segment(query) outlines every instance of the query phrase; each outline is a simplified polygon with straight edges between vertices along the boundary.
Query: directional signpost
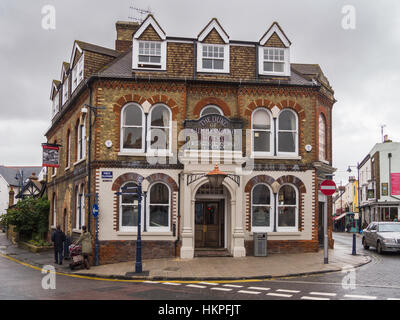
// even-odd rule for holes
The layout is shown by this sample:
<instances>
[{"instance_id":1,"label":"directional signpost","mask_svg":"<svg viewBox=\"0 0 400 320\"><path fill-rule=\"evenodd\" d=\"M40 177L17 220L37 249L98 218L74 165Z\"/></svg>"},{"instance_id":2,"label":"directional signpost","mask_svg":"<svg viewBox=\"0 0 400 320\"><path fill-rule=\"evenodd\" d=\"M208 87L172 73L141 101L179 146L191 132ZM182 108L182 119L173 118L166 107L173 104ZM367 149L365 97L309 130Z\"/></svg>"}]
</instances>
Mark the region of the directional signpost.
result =
<instances>
[{"instance_id":1,"label":"directional signpost","mask_svg":"<svg viewBox=\"0 0 400 320\"><path fill-rule=\"evenodd\" d=\"M328 218L327 211L328 210L324 209L324 264L328 264ZM334 181L332 180L325 180L321 183L320 187L320 191L326 196L331 196L335 193L336 189L336 185Z\"/></svg>"},{"instance_id":2,"label":"directional signpost","mask_svg":"<svg viewBox=\"0 0 400 320\"><path fill-rule=\"evenodd\" d=\"M97 203L93 204L92 210L92 214L95 219L96 225L96 229L95 248L95 265L98 266L99 264L99 250L98 231L98 220L99 208L97 202L98 198L97 200L98 195L96 193L96 202Z\"/></svg>"}]
</instances>

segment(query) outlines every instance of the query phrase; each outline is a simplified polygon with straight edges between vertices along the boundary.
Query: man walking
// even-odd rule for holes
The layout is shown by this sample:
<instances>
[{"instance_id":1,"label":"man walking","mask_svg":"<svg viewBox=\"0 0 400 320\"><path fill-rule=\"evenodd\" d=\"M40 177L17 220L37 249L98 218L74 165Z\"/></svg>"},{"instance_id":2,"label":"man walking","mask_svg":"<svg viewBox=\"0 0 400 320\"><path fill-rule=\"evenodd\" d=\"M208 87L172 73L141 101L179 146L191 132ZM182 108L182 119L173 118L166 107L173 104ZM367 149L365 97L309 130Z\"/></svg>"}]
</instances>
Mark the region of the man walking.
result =
<instances>
[{"instance_id":1,"label":"man walking","mask_svg":"<svg viewBox=\"0 0 400 320\"><path fill-rule=\"evenodd\" d=\"M56 230L52 235L52 239L51 239L54 243L54 249L55 259L55 263L58 264L62 265L63 253L63 243L66 239L65 233L61 231L61 226L59 225L57 225L57 229Z\"/></svg>"}]
</instances>

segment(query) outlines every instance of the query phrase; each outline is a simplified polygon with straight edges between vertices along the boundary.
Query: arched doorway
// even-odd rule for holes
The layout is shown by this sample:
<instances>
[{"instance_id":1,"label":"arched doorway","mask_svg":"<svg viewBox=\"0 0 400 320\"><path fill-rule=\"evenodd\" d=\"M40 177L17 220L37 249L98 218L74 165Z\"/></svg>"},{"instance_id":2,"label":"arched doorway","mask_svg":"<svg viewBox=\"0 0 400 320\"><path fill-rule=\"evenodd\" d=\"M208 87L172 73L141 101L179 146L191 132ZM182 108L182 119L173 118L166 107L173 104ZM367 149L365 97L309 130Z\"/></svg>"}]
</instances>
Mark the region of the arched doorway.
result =
<instances>
[{"instance_id":1,"label":"arched doorway","mask_svg":"<svg viewBox=\"0 0 400 320\"><path fill-rule=\"evenodd\" d=\"M194 212L195 218L195 249L220 249L227 248L227 236L228 224L230 220L228 217L228 206L230 198L230 193L224 186L216 187L212 187L209 183L205 183L196 191Z\"/></svg>"}]
</instances>

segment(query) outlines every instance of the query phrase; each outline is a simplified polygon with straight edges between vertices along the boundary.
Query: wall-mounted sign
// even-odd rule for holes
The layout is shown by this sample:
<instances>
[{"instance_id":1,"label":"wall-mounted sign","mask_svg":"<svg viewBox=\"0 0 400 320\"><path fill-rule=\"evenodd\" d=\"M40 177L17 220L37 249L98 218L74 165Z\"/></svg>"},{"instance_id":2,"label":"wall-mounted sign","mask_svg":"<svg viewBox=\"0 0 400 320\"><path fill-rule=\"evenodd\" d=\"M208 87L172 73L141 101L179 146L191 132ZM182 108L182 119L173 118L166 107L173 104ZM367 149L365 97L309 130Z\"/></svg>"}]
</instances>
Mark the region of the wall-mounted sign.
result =
<instances>
[{"instance_id":1,"label":"wall-mounted sign","mask_svg":"<svg viewBox=\"0 0 400 320\"><path fill-rule=\"evenodd\" d=\"M235 134L235 130L240 130L243 126L243 122L240 120L231 120L221 115L215 114L210 114L204 116L197 120L186 120L184 124L186 139L188 143L187 147L192 150L236 150L235 143L238 143L242 141L235 141L242 139L241 131L237 131L237 137ZM241 149L237 151L241 151Z\"/></svg>"},{"instance_id":2,"label":"wall-mounted sign","mask_svg":"<svg viewBox=\"0 0 400 320\"><path fill-rule=\"evenodd\" d=\"M45 167L53 167L58 168L59 166L59 146L60 145L43 143L42 146L43 150L42 157L42 166Z\"/></svg>"},{"instance_id":3,"label":"wall-mounted sign","mask_svg":"<svg viewBox=\"0 0 400 320\"><path fill-rule=\"evenodd\" d=\"M375 190L373 189L368 189L368 199L374 199L375 197Z\"/></svg>"},{"instance_id":4,"label":"wall-mounted sign","mask_svg":"<svg viewBox=\"0 0 400 320\"><path fill-rule=\"evenodd\" d=\"M388 196L388 183L382 183L382 193L381 191L382 196Z\"/></svg>"},{"instance_id":5,"label":"wall-mounted sign","mask_svg":"<svg viewBox=\"0 0 400 320\"><path fill-rule=\"evenodd\" d=\"M400 195L400 173L392 173L391 176L391 195Z\"/></svg>"},{"instance_id":6,"label":"wall-mounted sign","mask_svg":"<svg viewBox=\"0 0 400 320\"><path fill-rule=\"evenodd\" d=\"M112 182L113 176L113 172L111 171L101 171L101 178L103 181L104 182Z\"/></svg>"}]
</instances>

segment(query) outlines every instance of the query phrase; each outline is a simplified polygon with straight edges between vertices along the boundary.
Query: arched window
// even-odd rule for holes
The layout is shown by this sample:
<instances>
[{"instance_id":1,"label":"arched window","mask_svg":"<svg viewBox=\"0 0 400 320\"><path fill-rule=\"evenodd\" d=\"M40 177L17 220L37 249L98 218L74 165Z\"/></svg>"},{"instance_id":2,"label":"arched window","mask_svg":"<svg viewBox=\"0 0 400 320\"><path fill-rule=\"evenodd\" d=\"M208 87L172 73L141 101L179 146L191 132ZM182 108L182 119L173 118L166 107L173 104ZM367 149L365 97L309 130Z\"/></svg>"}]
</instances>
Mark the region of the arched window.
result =
<instances>
[{"instance_id":1,"label":"arched window","mask_svg":"<svg viewBox=\"0 0 400 320\"><path fill-rule=\"evenodd\" d=\"M52 220L52 225L55 229L57 221L57 216L56 199L56 195L54 192L53 197L52 207L53 211Z\"/></svg>"},{"instance_id":2,"label":"arched window","mask_svg":"<svg viewBox=\"0 0 400 320\"><path fill-rule=\"evenodd\" d=\"M132 103L127 105L123 108L121 112L122 116L121 121L121 145L123 151L137 151L141 152L144 151L144 114L142 109L138 104Z\"/></svg>"},{"instance_id":3,"label":"arched window","mask_svg":"<svg viewBox=\"0 0 400 320\"><path fill-rule=\"evenodd\" d=\"M214 105L209 105L207 106L206 106L201 110L200 117L202 117L206 115L213 114L224 115L223 111L218 106Z\"/></svg>"},{"instance_id":4,"label":"arched window","mask_svg":"<svg viewBox=\"0 0 400 320\"><path fill-rule=\"evenodd\" d=\"M150 187L149 192L149 199L147 225L149 231L170 231L170 191L168 186L162 183L155 183Z\"/></svg>"},{"instance_id":5,"label":"arched window","mask_svg":"<svg viewBox=\"0 0 400 320\"><path fill-rule=\"evenodd\" d=\"M137 197L132 194L121 194L120 197L120 231L137 231L138 213L138 204ZM136 191L133 188L137 187L137 184L133 182L128 182L121 186L120 193L124 187L126 193L133 193Z\"/></svg>"},{"instance_id":6,"label":"arched window","mask_svg":"<svg viewBox=\"0 0 400 320\"><path fill-rule=\"evenodd\" d=\"M252 199L252 232L269 232L273 230L273 213L274 203L271 190L267 185L263 184L258 184L253 187L251 199Z\"/></svg>"},{"instance_id":7,"label":"arched window","mask_svg":"<svg viewBox=\"0 0 400 320\"><path fill-rule=\"evenodd\" d=\"M66 169L70 167L70 163L71 159L70 160L71 152L71 132L72 131L68 130L67 134L67 138L66 155L66 166L65 164Z\"/></svg>"},{"instance_id":8,"label":"arched window","mask_svg":"<svg viewBox=\"0 0 400 320\"><path fill-rule=\"evenodd\" d=\"M163 151L170 151L171 147L171 113L169 108L163 105L156 105L151 109L149 117L149 150L152 151L158 150Z\"/></svg>"},{"instance_id":9,"label":"arched window","mask_svg":"<svg viewBox=\"0 0 400 320\"><path fill-rule=\"evenodd\" d=\"M76 230L81 230L83 225L85 225L85 201L84 186L83 184L79 186L76 186L75 193L76 204L75 221L75 226Z\"/></svg>"},{"instance_id":10,"label":"arched window","mask_svg":"<svg viewBox=\"0 0 400 320\"><path fill-rule=\"evenodd\" d=\"M252 115L252 152L255 154L271 155L273 148L272 129L272 125L270 113L267 109L259 108L254 111Z\"/></svg>"},{"instance_id":11,"label":"arched window","mask_svg":"<svg viewBox=\"0 0 400 320\"><path fill-rule=\"evenodd\" d=\"M278 117L278 153L283 154L289 154L298 155L298 126L297 115L293 111L288 109L283 109L285 110L281 111Z\"/></svg>"},{"instance_id":12,"label":"arched window","mask_svg":"<svg viewBox=\"0 0 400 320\"><path fill-rule=\"evenodd\" d=\"M326 152L327 151L326 146L326 123L324 115L321 113L319 116L319 160L325 160L327 159Z\"/></svg>"},{"instance_id":13,"label":"arched window","mask_svg":"<svg viewBox=\"0 0 400 320\"><path fill-rule=\"evenodd\" d=\"M294 186L286 184L281 187L278 194L278 231L298 231L298 199L297 190Z\"/></svg>"},{"instance_id":14,"label":"arched window","mask_svg":"<svg viewBox=\"0 0 400 320\"><path fill-rule=\"evenodd\" d=\"M78 149L77 148L78 161L85 159L86 155L86 120L84 116L83 116L79 124L78 128L78 132L77 141L78 141L77 145Z\"/></svg>"}]
</instances>

